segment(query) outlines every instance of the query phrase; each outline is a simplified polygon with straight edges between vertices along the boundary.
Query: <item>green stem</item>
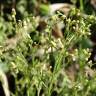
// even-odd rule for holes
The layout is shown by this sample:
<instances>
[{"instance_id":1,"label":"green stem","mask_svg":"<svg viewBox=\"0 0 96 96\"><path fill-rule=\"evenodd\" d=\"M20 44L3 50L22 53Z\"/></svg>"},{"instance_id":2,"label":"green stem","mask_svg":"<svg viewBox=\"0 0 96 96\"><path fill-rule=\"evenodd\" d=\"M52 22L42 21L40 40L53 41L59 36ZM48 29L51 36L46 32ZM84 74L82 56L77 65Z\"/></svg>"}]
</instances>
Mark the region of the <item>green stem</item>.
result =
<instances>
[{"instance_id":1,"label":"green stem","mask_svg":"<svg viewBox=\"0 0 96 96\"><path fill-rule=\"evenodd\" d=\"M84 9L83 0L80 0L80 9L83 13Z\"/></svg>"}]
</instances>

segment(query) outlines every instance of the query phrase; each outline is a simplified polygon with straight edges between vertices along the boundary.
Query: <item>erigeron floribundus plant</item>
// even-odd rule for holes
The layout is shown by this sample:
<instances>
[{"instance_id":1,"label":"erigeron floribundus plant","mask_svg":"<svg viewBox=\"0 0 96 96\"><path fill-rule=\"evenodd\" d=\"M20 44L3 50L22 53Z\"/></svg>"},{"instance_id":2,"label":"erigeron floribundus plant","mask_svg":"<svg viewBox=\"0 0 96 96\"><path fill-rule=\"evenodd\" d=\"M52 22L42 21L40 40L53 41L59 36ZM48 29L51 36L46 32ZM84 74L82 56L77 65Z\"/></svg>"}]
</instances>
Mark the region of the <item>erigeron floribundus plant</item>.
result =
<instances>
[{"instance_id":1,"label":"erigeron floribundus plant","mask_svg":"<svg viewBox=\"0 0 96 96\"><path fill-rule=\"evenodd\" d=\"M13 95L17 95L24 96L26 92L26 96L35 96L36 94L40 95L41 93L45 96L51 96L55 89L57 96L62 96L66 94L69 96L76 96L78 95L83 96L85 92L89 94L91 89L88 88L91 86L91 82L93 84L91 80L89 81L90 78L86 78L85 74L84 73L85 69L89 70L88 67L86 69L87 64L90 65L93 63L90 61L88 63L88 59L90 56L90 51L88 47L84 46L86 43L83 44L83 41L87 39L90 34L89 26L90 28L89 21L85 18L89 18L89 17L83 17L81 13L75 9L74 8L71 15L70 13L68 17L59 12L51 17L47 18L48 19L44 21L48 21L45 29L43 30L37 30L38 28L40 18L38 17L33 17L35 16L25 18L24 20L19 22L15 22L16 26L15 27L16 35L18 39L16 43L16 46L9 48L7 50L3 50L7 47L5 45L3 48L2 54L0 54L2 62L4 62L10 66L9 70L12 71L9 73L13 74L16 81L15 83L16 87L16 94ZM62 38L56 38L56 37L52 35L52 30L55 24L60 23L58 22L62 22L64 29L62 32L63 33ZM46 40L42 43L41 44L41 39L42 39ZM30 35L31 33L35 33L35 36L34 34ZM93 75L93 80L95 80L95 78ZM94 86L93 87L94 90L96 87ZM94 17L90 17L92 20L93 18ZM16 15L14 14L13 18ZM39 37L42 36L42 38ZM31 37L33 36L34 38ZM43 93L42 92L43 89Z\"/></svg>"}]
</instances>

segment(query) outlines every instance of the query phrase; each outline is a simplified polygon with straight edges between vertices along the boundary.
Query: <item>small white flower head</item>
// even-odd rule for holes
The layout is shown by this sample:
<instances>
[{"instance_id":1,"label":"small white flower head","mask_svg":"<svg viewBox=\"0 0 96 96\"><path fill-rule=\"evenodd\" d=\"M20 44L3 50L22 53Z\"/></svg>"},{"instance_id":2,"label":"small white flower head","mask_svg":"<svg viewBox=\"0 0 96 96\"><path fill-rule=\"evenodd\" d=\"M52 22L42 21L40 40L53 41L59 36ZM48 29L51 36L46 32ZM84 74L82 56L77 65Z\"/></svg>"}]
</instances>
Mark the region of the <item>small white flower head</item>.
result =
<instances>
[{"instance_id":1,"label":"small white flower head","mask_svg":"<svg viewBox=\"0 0 96 96\"><path fill-rule=\"evenodd\" d=\"M26 30L27 28L27 23L25 19L23 22L23 25Z\"/></svg>"},{"instance_id":2,"label":"small white flower head","mask_svg":"<svg viewBox=\"0 0 96 96\"><path fill-rule=\"evenodd\" d=\"M15 18L16 14L16 12L14 8L12 8L12 18Z\"/></svg>"}]
</instances>

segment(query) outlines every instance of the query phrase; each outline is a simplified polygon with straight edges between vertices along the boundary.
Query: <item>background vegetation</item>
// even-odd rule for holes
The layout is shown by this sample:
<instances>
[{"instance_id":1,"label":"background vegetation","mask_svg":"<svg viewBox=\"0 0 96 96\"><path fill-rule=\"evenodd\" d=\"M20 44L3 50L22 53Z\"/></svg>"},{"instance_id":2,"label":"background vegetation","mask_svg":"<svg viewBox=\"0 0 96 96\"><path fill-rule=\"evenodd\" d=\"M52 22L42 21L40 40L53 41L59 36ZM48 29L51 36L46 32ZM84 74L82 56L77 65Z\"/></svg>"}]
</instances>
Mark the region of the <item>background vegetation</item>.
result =
<instances>
[{"instance_id":1,"label":"background vegetation","mask_svg":"<svg viewBox=\"0 0 96 96\"><path fill-rule=\"evenodd\" d=\"M96 18L95 16L96 12L96 3L95 5L96 0L58 0L4 0L0 2L0 96L96 96L96 76L95 72L96 64L95 66L96 56L96 41L95 36ZM58 4L63 4L63 7L58 8ZM57 9L53 11L55 3Z\"/></svg>"}]
</instances>

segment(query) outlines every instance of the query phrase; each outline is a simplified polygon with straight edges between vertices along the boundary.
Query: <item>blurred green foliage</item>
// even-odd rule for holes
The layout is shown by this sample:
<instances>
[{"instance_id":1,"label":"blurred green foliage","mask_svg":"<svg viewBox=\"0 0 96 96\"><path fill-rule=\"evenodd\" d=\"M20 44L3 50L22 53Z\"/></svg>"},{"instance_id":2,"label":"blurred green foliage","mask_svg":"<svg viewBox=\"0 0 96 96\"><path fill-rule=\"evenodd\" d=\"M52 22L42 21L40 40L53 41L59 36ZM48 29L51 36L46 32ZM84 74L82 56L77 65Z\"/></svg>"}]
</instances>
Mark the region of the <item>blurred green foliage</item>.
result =
<instances>
[{"instance_id":1,"label":"blurred green foliage","mask_svg":"<svg viewBox=\"0 0 96 96\"><path fill-rule=\"evenodd\" d=\"M9 13L5 12L3 8L1 8L0 23L0 70L2 69L4 75L7 79L7 73L9 77L11 75L12 75L14 79L14 84L13 84L15 88L14 93L11 89L10 91L10 85L8 91L10 92L11 96L95 96L96 94L96 85L95 87L96 80L96 76L92 74L91 76L91 71L95 74L95 70L91 70L92 63L91 59L89 62L88 60L90 56L93 44L90 39L91 32L90 30L90 26L95 24L96 20L95 16L93 15L88 15L84 13L86 11L84 5L79 5L84 7L80 7L80 10L76 8L71 9L67 17L63 14L59 12L58 13L48 17L49 9L49 1L47 4L43 1L35 0L17 0L16 5L16 9L17 10L13 9ZM57 38L52 34L54 26L59 23L61 23L61 21L64 27L64 28L62 32L63 36L62 38ZM42 17L44 21L45 26L41 29L39 28L42 20ZM4 79L3 76L0 80L0 81ZM4 81L4 83L8 83L8 81ZM86 67L89 68L86 72ZM6 10L6 6L2 5L3 6L4 6ZM45 15L48 15L43 18ZM74 4L77 2L73 2ZM6 21L6 17L7 15L7 19Z\"/></svg>"}]
</instances>

